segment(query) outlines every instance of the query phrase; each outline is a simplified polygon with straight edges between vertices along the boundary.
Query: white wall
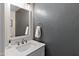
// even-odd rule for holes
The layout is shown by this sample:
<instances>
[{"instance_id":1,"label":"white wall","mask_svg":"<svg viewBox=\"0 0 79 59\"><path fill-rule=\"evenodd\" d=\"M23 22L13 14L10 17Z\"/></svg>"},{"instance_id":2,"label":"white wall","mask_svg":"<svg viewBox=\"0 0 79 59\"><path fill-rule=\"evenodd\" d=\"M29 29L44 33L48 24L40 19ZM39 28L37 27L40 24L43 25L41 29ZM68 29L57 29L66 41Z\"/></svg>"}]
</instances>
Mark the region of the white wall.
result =
<instances>
[{"instance_id":1,"label":"white wall","mask_svg":"<svg viewBox=\"0 0 79 59\"><path fill-rule=\"evenodd\" d=\"M0 56L3 55L4 55L4 39L5 41L4 32L4 4L2 3L0 3Z\"/></svg>"}]
</instances>

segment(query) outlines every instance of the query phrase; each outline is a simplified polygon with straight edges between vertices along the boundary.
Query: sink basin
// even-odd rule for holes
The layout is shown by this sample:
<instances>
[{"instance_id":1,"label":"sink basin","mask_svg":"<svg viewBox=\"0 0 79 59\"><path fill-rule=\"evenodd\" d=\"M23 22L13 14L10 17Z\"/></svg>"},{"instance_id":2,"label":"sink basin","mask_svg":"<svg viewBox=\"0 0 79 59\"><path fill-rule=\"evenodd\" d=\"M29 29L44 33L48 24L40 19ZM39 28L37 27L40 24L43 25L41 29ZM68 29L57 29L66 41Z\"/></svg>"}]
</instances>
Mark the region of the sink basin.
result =
<instances>
[{"instance_id":1,"label":"sink basin","mask_svg":"<svg viewBox=\"0 0 79 59\"><path fill-rule=\"evenodd\" d=\"M16 47L16 48L19 52L23 52L27 50L29 50L29 48L32 48L36 46L33 42L28 42L28 43L20 45L21 46Z\"/></svg>"}]
</instances>

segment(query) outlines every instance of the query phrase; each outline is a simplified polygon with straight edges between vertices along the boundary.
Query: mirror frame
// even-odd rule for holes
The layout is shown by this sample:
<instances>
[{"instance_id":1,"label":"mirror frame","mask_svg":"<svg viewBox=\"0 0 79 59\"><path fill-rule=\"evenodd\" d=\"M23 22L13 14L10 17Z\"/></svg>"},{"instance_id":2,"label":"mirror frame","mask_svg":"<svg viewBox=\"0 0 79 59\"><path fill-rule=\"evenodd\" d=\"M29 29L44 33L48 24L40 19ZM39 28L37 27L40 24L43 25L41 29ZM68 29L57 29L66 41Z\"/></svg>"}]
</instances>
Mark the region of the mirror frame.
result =
<instances>
[{"instance_id":1,"label":"mirror frame","mask_svg":"<svg viewBox=\"0 0 79 59\"><path fill-rule=\"evenodd\" d=\"M9 43L9 40L15 40L13 41L17 40L21 39L21 40L25 38L26 40L30 40L33 39L33 5L27 5L26 3L26 7L24 6L25 4L13 4L5 3L5 39L6 37L5 41L5 45L6 47ZM12 38L10 38L10 5L14 5L15 6L29 11L30 14L28 15L30 15L29 20L29 35L20 36Z\"/></svg>"},{"instance_id":2,"label":"mirror frame","mask_svg":"<svg viewBox=\"0 0 79 59\"><path fill-rule=\"evenodd\" d=\"M12 10L14 7L14 10L16 8L21 9L22 9L26 12L27 11L28 13L28 17L29 15L28 20L28 25L30 25L30 22L29 22L31 15L31 11L28 10L23 8L17 7L19 6L15 6L11 4L10 4L10 16L12 11ZM15 32L15 37L21 37L24 36L29 36L30 32L30 28L28 34L28 35L25 34L25 35L16 36L16 26L14 24L15 28L13 29ZM15 13L16 16L16 11L15 10L13 12ZM15 15L15 20L17 20L16 17ZM17 23L15 22L14 20L15 24ZM13 38L14 38L14 37L10 37ZM11 7L13 7L13 8L12 8ZM13 18L13 17L12 16L12 18ZM26 19L25 18L25 20L26 20ZM13 25L13 24L12 23L12 25ZM11 29L11 26L10 27Z\"/></svg>"}]
</instances>

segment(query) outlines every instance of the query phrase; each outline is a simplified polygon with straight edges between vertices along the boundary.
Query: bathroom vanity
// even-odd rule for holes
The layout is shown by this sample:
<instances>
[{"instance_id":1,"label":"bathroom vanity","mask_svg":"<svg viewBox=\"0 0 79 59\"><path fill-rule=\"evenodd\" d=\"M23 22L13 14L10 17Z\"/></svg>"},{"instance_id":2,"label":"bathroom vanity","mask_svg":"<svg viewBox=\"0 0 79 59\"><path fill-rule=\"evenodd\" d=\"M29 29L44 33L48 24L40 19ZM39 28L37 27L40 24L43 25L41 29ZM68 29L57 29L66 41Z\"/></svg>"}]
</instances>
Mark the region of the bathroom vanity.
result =
<instances>
[{"instance_id":1,"label":"bathroom vanity","mask_svg":"<svg viewBox=\"0 0 79 59\"><path fill-rule=\"evenodd\" d=\"M45 44L32 40L29 40L26 44L18 46L15 45L6 47L5 54L7 56L44 56L45 54Z\"/></svg>"},{"instance_id":2,"label":"bathroom vanity","mask_svg":"<svg viewBox=\"0 0 79 59\"><path fill-rule=\"evenodd\" d=\"M5 24L4 25L5 31L4 29L5 34L4 32L5 41L5 45L4 48L5 52L4 55L7 56L44 56L45 54L45 44L40 42L38 42L34 40L33 39L33 34L34 36L33 31L33 17L32 19L33 15L33 4L28 4L30 3L26 4L28 3L22 4L23 3L19 4L11 4L5 3L4 6L4 12L3 10L4 14L4 19L5 17L4 22Z\"/></svg>"}]
</instances>

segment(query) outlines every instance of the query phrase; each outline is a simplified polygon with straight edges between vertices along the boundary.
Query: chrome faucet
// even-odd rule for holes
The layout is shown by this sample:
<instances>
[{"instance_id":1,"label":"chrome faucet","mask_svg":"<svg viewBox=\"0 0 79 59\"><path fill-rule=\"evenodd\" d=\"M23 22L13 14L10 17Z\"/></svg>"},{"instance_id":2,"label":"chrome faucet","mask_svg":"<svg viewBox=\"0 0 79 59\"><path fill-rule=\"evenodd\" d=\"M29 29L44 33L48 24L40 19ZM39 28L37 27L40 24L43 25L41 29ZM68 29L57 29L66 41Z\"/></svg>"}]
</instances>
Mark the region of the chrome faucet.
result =
<instances>
[{"instance_id":1,"label":"chrome faucet","mask_svg":"<svg viewBox=\"0 0 79 59\"><path fill-rule=\"evenodd\" d=\"M14 42L18 45L27 43L27 40L23 39L21 40L23 41L16 41ZM12 42L12 40L9 40L9 44L13 43Z\"/></svg>"},{"instance_id":2,"label":"chrome faucet","mask_svg":"<svg viewBox=\"0 0 79 59\"><path fill-rule=\"evenodd\" d=\"M20 42L18 42L18 45L20 45Z\"/></svg>"},{"instance_id":3,"label":"chrome faucet","mask_svg":"<svg viewBox=\"0 0 79 59\"><path fill-rule=\"evenodd\" d=\"M24 44L24 40L23 39L21 43Z\"/></svg>"},{"instance_id":4,"label":"chrome faucet","mask_svg":"<svg viewBox=\"0 0 79 59\"><path fill-rule=\"evenodd\" d=\"M21 43L24 44L24 42L27 43L27 40L23 39Z\"/></svg>"}]
</instances>

